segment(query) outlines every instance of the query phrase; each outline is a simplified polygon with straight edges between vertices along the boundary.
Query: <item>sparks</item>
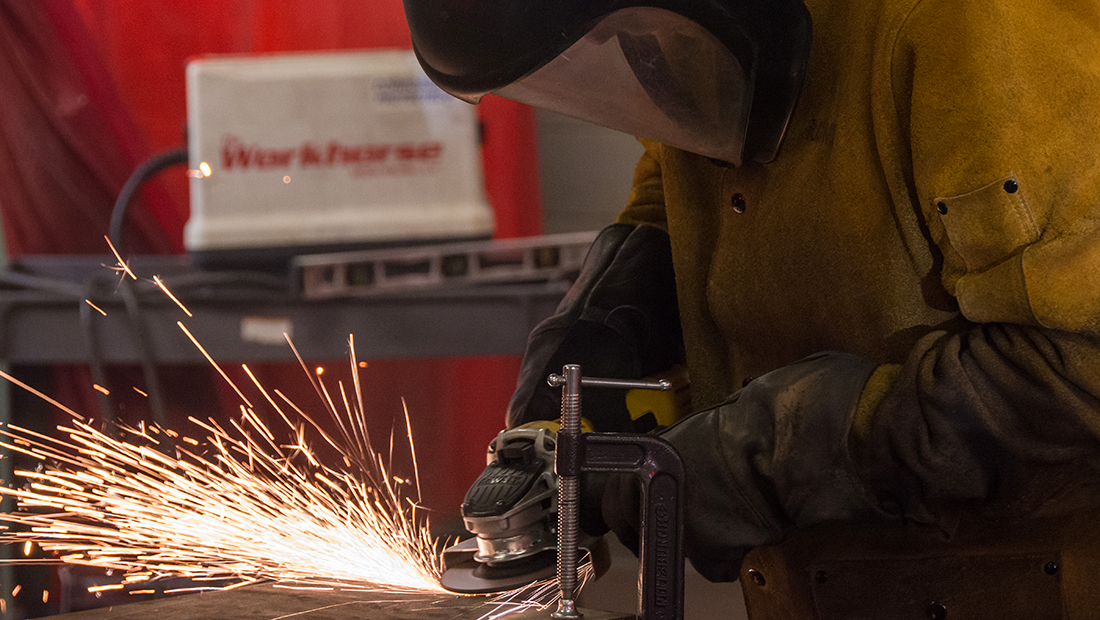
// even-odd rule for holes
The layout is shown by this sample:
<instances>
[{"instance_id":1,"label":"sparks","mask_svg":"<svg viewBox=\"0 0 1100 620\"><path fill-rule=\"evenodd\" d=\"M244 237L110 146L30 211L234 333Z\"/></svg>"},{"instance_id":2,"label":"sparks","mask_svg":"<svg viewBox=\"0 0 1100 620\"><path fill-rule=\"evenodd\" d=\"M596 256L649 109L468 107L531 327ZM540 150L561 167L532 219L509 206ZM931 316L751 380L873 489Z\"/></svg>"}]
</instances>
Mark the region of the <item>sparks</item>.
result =
<instances>
[{"instance_id":1,"label":"sparks","mask_svg":"<svg viewBox=\"0 0 1100 620\"><path fill-rule=\"evenodd\" d=\"M0 493L16 498L23 510L0 517L29 531L7 532L0 540L25 543L25 553L33 542L69 563L103 567L152 578L167 577L268 579L299 586L379 589L440 594L436 548L425 523L389 481L383 459L374 453L343 455L358 465L373 463L375 472L326 467L312 453L304 459L282 448L253 412L243 422L260 432L255 438L234 420L228 428L211 418L197 423L207 432L208 457L190 448L179 448L172 457L149 445L153 430L130 429L130 440L115 439L79 419L60 429L68 440L55 439L12 426L0 430L0 446L35 457L45 465L42 472L18 472L33 483L24 488L0 488ZM290 428L295 451L310 451L302 439L303 427Z\"/></svg>"},{"instance_id":2,"label":"sparks","mask_svg":"<svg viewBox=\"0 0 1100 620\"><path fill-rule=\"evenodd\" d=\"M0 377L1 377L35 395L58 408L76 419L81 420L85 419L81 415L52 398L5 372L0 369Z\"/></svg>"},{"instance_id":3,"label":"sparks","mask_svg":"<svg viewBox=\"0 0 1100 620\"><path fill-rule=\"evenodd\" d=\"M58 425L59 436L51 436L10 424L0 427L0 446L36 459L39 468L15 472L28 483L0 489L0 493L18 500L18 511L0 514L0 522L15 526L0 534L0 543L23 543L26 557L36 544L53 561L122 571L122 583L89 587L92 593L123 589L132 595L157 592L146 584L181 576L196 582L226 582L164 591L168 593L234 588L269 580L281 587L319 590L356 589L442 596L451 594L440 586L439 541L433 539L420 506L420 484L407 407L402 407L413 465L412 479L396 475L370 444L358 372L368 364L355 359L353 338L349 338L353 399L339 380L334 392L322 381L322 367L308 368L288 336L286 340L338 431L333 435L278 390L266 390L246 366L241 366L268 405L278 415L276 427L267 426L247 397L211 357L181 321L176 323L242 400L239 417L225 421L191 418L205 440L142 422L137 428L119 427L117 435L98 429L78 413L0 370L0 375L72 416L68 424ZM488 603L491 610L483 618L498 617L533 607L545 608L557 601L555 580L520 589ZM336 451L338 466L325 465L310 444L317 439ZM120 270L137 279L112 245ZM190 317L190 313L154 276L154 280ZM403 492L415 482L416 501ZM582 583L591 573L591 563L582 567ZM179 437L185 446L164 443Z\"/></svg>"},{"instance_id":4,"label":"sparks","mask_svg":"<svg viewBox=\"0 0 1100 620\"><path fill-rule=\"evenodd\" d=\"M118 269L130 276L134 280L138 280L137 276L133 273L127 263L123 259L108 237L105 234L104 238L115 257L118 263Z\"/></svg>"},{"instance_id":5,"label":"sparks","mask_svg":"<svg viewBox=\"0 0 1100 620\"><path fill-rule=\"evenodd\" d=\"M27 555L34 543L61 562L121 570L126 584L166 578L269 580L295 587L385 590L440 595L438 549L416 504L401 493L383 458L370 448L360 399L341 398L342 413L318 376L308 372L326 410L336 421L341 433L332 437L300 408L275 391L300 417L295 420L256 382L267 403L278 412L279 426L269 429L236 385L244 404L239 417L225 422L191 419L205 435L204 443L172 430L142 423L136 428L123 427L120 439L98 429L69 409L35 391L73 416L55 438L13 425L0 428L0 446L33 457L41 464L40 470L18 472L29 484L0 490L18 501L20 510L0 516L0 521L19 526L0 535L0 542L22 542ZM311 435L339 451L338 467L326 466L309 446ZM180 436L184 443L170 451L155 436ZM197 589L217 589L225 586L201 586ZM352 373L359 371L352 356Z\"/></svg>"},{"instance_id":6,"label":"sparks","mask_svg":"<svg viewBox=\"0 0 1100 620\"><path fill-rule=\"evenodd\" d=\"M97 311L103 316L107 316L107 313L105 311L89 300L85 299L85 302L91 307Z\"/></svg>"},{"instance_id":7,"label":"sparks","mask_svg":"<svg viewBox=\"0 0 1100 620\"><path fill-rule=\"evenodd\" d=\"M252 408L252 404L236 385L228 376L221 367L217 364L206 350L186 327L182 322L177 321L177 325L193 343L209 362L219 373L226 382L231 386L246 405Z\"/></svg>"},{"instance_id":8,"label":"sparks","mask_svg":"<svg viewBox=\"0 0 1100 620\"><path fill-rule=\"evenodd\" d=\"M185 305L173 294L169 290L158 276L154 275L152 279L155 284L174 302L178 305L189 318L194 316Z\"/></svg>"}]
</instances>

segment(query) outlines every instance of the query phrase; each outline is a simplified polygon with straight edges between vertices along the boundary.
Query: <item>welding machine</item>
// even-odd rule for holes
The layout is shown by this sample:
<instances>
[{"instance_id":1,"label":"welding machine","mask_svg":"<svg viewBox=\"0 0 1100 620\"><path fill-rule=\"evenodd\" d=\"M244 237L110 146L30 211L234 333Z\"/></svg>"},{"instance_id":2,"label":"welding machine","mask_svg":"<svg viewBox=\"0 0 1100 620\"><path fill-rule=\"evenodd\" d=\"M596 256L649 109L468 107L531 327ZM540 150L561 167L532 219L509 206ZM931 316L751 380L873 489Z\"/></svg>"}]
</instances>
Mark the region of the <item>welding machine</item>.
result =
<instances>
[{"instance_id":1,"label":"welding machine","mask_svg":"<svg viewBox=\"0 0 1100 620\"><path fill-rule=\"evenodd\" d=\"M188 138L191 214L185 230L185 246L199 266L268 267L285 264L290 257L309 253L491 238L494 218L484 192L476 108L455 99L438 89L422 72L412 52L385 49L380 51L203 57L191 61L187 68Z\"/></svg>"}]
</instances>

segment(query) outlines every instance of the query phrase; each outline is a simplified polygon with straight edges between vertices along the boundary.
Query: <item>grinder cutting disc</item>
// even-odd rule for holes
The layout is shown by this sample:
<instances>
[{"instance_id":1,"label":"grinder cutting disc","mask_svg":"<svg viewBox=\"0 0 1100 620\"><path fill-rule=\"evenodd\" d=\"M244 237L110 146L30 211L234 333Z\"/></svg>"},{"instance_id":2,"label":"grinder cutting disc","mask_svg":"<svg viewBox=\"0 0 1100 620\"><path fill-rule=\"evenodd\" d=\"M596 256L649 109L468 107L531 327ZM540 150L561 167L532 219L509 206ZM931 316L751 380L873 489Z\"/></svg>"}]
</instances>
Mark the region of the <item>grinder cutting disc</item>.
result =
<instances>
[{"instance_id":1,"label":"grinder cutting disc","mask_svg":"<svg viewBox=\"0 0 1100 620\"><path fill-rule=\"evenodd\" d=\"M473 557L477 551L476 539L470 539L444 551L444 569L440 582L445 589L453 592L467 594L490 594L504 592L525 586L535 581L552 578L556 573L556 554L554 550L547 550L538 554L494 565L476 561Z\"/></svg>"},{"instance_id":2,"label":"grinder cutting disc","mask_svg":"<svg viewBox=\"0 0 1100 620\"><path fill-rule=\"evenodd\" d=\"M538 581L553 578L556 574L556 550L547 550L539 554L495 565L479 562L474 559L477 549L476 539L471 538L443 551L444 570L440 580L443 587L449 591L465 594L493 594L510 591ZM590 558L593 566L593 578L604 574L610 566L610 553L604 537L592 537L584 536L580 546L582 562Z\"/></svg>"}]
</instances>

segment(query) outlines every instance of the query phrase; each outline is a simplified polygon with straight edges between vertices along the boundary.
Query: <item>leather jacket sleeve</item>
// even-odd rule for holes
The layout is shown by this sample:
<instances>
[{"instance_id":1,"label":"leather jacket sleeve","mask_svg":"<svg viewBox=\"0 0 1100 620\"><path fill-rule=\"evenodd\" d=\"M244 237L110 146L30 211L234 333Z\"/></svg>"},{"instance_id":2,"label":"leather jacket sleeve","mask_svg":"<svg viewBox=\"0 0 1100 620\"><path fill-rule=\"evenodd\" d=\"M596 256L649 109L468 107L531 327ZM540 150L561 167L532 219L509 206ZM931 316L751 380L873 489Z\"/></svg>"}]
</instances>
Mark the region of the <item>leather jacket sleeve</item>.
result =
<instances>
[{"instance_id":1,"label":"leather jacket sleeve","mask_svg":"<svg viewBox=\"0 0 1100 620\"><path fill-rule=\"evenodd\" d=\"M695 414L661 433L679 451L685 467L685 553L699 572L712 581L736 581L742 557L751 548L779 540L792 529L828 521L864 521L888 518L859 478L851 460L846 440L862 387L876 364L853 355L826 351L757 378L721 405ZM628 547L637 551L639 497L636 483L626 476L608 479L601 509L605 522Z\"/></svg>"},{"instance_id":2,"label":"leather jacket sleeve","mask_svg":"<svg viewBox=\"0 0 1100 620\"><path fill-rule=\"evenodd\" d=\"M1057 2L992 4L934 0L918 4L898 36L889 90L880 90L883 115L897 117L896 131L908 144L888 139L894 133L885 127L880 143L886 151L902 147L913 158L909 189L941 261L941 286L957 300L963 324L957 329L930 333L918 342L899 365L881 368L867 386L851 439L860 472L883 501L908 517L950 528L955 511L976 509L1006 517L1066 509L1094 492L1100 457L1100 247L1100 171L1091 156L1100 122L1100 42L1094 35L1095 1L1081 3L1082 12L1064 12Z\"/></svg>"}]
</instances>

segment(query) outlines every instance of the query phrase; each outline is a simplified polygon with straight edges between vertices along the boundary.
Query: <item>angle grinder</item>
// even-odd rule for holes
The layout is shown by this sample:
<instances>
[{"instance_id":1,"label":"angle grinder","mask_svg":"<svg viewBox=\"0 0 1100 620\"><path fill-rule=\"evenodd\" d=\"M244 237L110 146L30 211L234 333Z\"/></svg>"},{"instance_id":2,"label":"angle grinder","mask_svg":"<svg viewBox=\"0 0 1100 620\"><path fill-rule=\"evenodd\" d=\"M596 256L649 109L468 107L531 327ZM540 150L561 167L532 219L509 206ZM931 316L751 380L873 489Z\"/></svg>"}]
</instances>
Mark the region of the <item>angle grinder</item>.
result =
<instances>
[{"instance_id":1,"label":"angle grinder","mask_svg":"<svg viewBox=\"0 0 1100 620\"><path fill-rule=\"evenodd\" d=\"M554 577L556 568L558 493L558 477L554 470L556 439L554 431L545 427L522 427L502 431L488 444L487 466L466 494L462 507L463 520L467 529L476 536L444 550L441 586L454 592L470 594L486 594L508 591L537 581ZM578 545L591 555L598 575L606 570L609 560L603 539L582 535Z\"/></svg>"},{"instance_id":2,"label":"angle grinder","mask_svg":"<svg viewBox=\"0 0 1100 620\"><path fill-rule=\"evenodd\" d=\"M608 569L610 559L604 539L587 536L579 526L579 483L582 472L633 474L643 490L640 522L639 619L679 620L683 617L682 493L683 471L679 456L667 442L650 435L582 432L580 386L669 391L672 381L630 381L582 377L579 365L566 365L561 375L549 375L548 384L562 387L561 429L554 435L549 428L519 428L502 431L489 446L486 468L467 493L462 508L464 523L477 536L444 551L441 585L451 591L472 594L486 594L512 590L556 575L561 594L557 611L550 615L557 619L577 619L583 616L576 608L578 557L587 552L597 577Z\"/></svg>"}]
</instances>

